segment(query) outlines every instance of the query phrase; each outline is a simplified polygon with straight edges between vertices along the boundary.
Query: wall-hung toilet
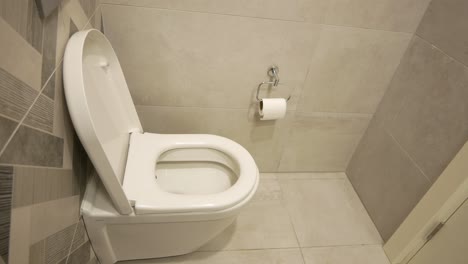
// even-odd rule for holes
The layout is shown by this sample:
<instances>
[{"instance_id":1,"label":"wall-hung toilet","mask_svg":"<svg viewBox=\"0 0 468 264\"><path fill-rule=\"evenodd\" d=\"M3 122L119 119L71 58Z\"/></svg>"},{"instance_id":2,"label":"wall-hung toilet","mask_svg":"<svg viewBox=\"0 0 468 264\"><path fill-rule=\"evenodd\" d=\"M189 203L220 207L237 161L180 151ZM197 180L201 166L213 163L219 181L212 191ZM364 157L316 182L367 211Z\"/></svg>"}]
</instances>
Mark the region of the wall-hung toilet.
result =
<instances>
[{"instance_id":1,"label":"wall-hung toilet","mask_svg":"<svg viewBox=\"0 0 468 264\"><path fill-rule=\"evenodd\" d=\"M103 34L96 30L89 30L75 33L67 44L64 60L64 79L66 100L74 127L99 176L92 177L88 184L81 209L91 242L101 262L105 264L122 260L152 258L184 254L194 251L221 232L234 221L241 209L254 196L258 183L258 169L251 155L240 145L228 139L212 135L175 135L144 133L134 106L118 60L110 44Z\"/></svg>"}]
</instances>

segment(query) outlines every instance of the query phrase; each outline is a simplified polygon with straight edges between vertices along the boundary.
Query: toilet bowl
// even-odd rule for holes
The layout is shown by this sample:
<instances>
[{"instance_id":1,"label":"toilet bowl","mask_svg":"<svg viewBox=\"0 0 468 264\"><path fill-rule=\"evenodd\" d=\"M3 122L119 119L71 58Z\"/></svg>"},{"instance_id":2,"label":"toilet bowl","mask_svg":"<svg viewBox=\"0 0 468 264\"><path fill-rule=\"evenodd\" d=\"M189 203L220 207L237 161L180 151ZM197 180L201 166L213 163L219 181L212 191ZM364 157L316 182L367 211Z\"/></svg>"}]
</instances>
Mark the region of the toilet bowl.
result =
<instances>
[{"instance_id":1,"label":"toilet bowl","mask_svg":"<svg viewBox=\"0 0 468 264\"><path fill-rule=\"evenodd\" d=\"M258 169L251 155L241 146L233 141L219 136L200 134L163 134L145 133L140 123L118 60L110 44L103 34L95 29L75 33L68 42L64 58L64 87L66 100L74 127L96 171L87 184L81 210L91 243L101 263L113 263L124 260L166 257L193 252L220 233L233 222L243 207L254 195L258 185Z\"/></svg>"}]
</instances>

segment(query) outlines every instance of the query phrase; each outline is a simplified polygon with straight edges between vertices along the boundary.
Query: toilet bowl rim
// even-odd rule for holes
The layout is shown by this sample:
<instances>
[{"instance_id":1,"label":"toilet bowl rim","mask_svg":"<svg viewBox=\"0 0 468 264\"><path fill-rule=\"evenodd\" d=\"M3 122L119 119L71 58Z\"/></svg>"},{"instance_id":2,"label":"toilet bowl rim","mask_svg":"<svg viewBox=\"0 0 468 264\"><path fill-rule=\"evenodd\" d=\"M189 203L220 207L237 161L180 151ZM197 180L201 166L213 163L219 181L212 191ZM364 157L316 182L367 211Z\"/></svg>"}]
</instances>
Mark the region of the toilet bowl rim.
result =
<instances>
[{"instance_id":1,"label":"toilet bowl rim","mask_svg":"<svg viewBox=\"0 0 468 264\"><path fill-rule=\"evenodd\" d=\"M123 188L130 201L134 201L135 209L138 214L153 213L179 213L195 211L216 211L231 207L245 199L255 188L259 176L258 169L251 155L238 143L223 137L205 134L159 134L147 133L141 134L137 133L131 135L130 147L124 179ZM228 156L238 164L239 168L238 180L231 187L222 192L204 195L173 194L161 189L155 180L153 168L161 154L174 149L188 149L191 148L204 148L217 150Z\"/></svg>"}]
</instances>

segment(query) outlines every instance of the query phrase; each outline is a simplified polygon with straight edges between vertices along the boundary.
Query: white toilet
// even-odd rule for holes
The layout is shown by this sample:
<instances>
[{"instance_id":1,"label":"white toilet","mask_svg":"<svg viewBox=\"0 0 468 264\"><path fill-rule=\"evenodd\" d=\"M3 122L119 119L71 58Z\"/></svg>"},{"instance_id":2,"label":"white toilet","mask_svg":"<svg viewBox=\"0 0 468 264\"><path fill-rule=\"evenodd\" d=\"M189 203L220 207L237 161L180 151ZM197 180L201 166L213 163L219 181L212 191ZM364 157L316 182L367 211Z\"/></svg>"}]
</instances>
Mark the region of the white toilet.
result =
<instances>
[{"instance_id":1,"label":"white toilet","mask_svg":"<svg viewBox=\"0 0 468 264\"><path fill-rule=\"evenodd\" d=\"M105 264L123 260L163 257L184 254L194 251L221 232L234 221L242 208L253 196L258 186L258 169L251 155L241 145L220 136L198 134L184 135L169 135L144 133L139 120L118 60L110 44L103 34L95 29L75 33L67 44L64 60L64 79L66 100L75 129L99 176L92 177L88 184L81 209L92 245L101 263Z\"/></svg>"}]
</instances>

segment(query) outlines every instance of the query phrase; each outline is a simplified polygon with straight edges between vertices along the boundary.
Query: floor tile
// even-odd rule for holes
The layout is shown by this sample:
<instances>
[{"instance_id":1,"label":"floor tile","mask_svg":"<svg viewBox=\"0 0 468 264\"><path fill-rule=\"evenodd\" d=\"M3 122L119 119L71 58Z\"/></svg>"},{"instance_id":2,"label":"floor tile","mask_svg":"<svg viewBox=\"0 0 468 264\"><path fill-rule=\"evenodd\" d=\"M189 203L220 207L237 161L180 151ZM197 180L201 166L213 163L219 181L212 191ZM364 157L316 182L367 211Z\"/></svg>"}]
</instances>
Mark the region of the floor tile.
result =
<instances>
[{"instance_id":1,"label":"floor tile","mask_svg":"<svg viewBox=\"0 0 468 264\"><path fill-rule=\"evenodd\" d=\"M381 246L375 245L371 245L369 246L360 246L338 247L309 248L303 248L302 251L305 260L305 264L390 264Z\"/></svg>"},{"instance_id":2,"label":"floor tile","mask_svg":"<svg viewBox=\"0 0 468 264\"><path fill-rule=\"evenodd\" d=\"M283 192L283 196L285 204L290 214L299 242L302 247L342 245L365 244L381 244L381 239L378 233L356 194L347 180L341 179L316 179L314 180L281 180L280 185Z\"/></svg>"},{"instance_id":3,"label":"floor tile","mask_svg":"<svg viewBox=\"0 0 468 264\"><path fill-rule=\"evenodd\" d=\"M186 264L240 264L238 263L247 264L303 264L300 249L282 249L280 250L260 250L238 251L201 252L197 252L182 256L158 259L118 262L121 264L167 264L171 263Z\"/></svg>"},{"instance_id":4,"label":"floor tile","mask_svg":"<svg viewBox=\"0 0 468 264\"><path fill-rule=\"evenodd\" d=\"M319 172L299 173L292 172L290 173L274 173L278 179L283 180L300 180L319 179L345 179L346 177L345 173L341 172Z\"/></svg>"},{"instance_id":5,"label":"floor tile","mask_svg":"<svg viewBox=\"0 0 468 264\"><path fill-rule=\"evenodd\" d=\"M296 236L291 222L286 209L281 202L281 192L279 184L277 180L273 178L264 178L262 177L256 194L249 205L242 210L235 223L229 227L221 234L199 250L202 251L225 250L253 249L284 248L298 247Z\"/></svg>"}]
</instances>

